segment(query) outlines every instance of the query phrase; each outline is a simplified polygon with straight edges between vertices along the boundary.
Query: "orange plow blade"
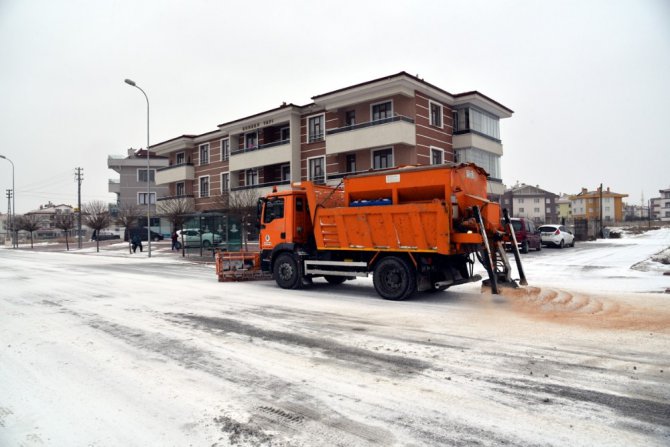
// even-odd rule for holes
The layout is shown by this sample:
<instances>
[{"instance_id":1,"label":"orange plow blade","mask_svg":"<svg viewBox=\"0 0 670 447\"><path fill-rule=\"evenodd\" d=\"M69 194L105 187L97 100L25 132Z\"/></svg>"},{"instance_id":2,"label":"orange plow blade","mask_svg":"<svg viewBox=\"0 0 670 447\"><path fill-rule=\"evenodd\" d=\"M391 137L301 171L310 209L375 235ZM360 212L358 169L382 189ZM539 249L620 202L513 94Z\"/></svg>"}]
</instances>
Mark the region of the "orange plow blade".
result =
<instances>
[{"instance_id":1,"label":"orange plow blade","mask_svg":"<svg viewBox=\"0 0 670 447\"><path fill-rule=\"evenodd\" d=\"M267 272L260 271L260 252L224 252L218 251L215 256L216 266L216 272L219 282L232 281L261 280L271 279L271 275Z\"/></svg>"}]
</instances>

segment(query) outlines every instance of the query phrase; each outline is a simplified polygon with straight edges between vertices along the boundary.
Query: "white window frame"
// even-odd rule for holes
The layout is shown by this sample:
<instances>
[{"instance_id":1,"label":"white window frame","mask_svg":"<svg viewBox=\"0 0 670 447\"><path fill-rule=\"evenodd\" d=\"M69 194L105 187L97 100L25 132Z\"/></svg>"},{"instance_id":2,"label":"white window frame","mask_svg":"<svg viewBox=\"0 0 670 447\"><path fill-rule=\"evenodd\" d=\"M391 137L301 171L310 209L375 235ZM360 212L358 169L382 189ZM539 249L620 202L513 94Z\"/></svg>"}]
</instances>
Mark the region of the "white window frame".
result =
<instances>
[{"instance_id":1,"label":"white window frame","mask_svg":"<svg viewBox=\"0 0 670 447\"><path fill-rule=\"evenodd\" d=\"M316 176L312 176L311 168L310 164L312 160L318 159L322 159L322 163L323 177L322 181L325 183L327 177L326 174L326 158L325 154L320 156L310 157L307 158L307 180L314 181L315 177Z\"/></svg>"},{"instance_id":2,"label":"white window frame","mask_svg":"<svg viewBox=\"0 0 670 447\"><path fill-rule=\"evenodd\" d=\"M280 167L280 175L281 181L290 181L291 179L291 171L290 164L282 164ZM286 179L284 179L284 169L287 168L288 168L288 178Z\"/></svg>"},{"instance_id":3,"label":"white window frame","mask_svg":"<svg viewBox=\"0 0 670 447\"><path fill-rule=\"evenodd\" d=\"M220 160L223 161L227 161L230 157L230 138L228 137L229 138L224 138L220 140ZM224 154L224 142L227 142L227 147L226 154Z\"/></svg>"},{"instance_id":4,"label":"white window frame","mask_svg":"<svg viewBox=\"0 0 670 447\"><path fill-rule=\"evenodd\" d=\"M428 111L429 121L430 125L441 129L444 127L444 108L442 104L438 102L430 100L429 99L429 104ZM433 124L432 106L435 105L439 107L440 111L440 121L439 125L434 123Z\"/></svg>"},{"instance_id":5,"label":"white window frame","mask_svg":"<svg viewBox=\"0 0 670 447\"><path fill-rule=\"evenodd\" d=\"M325 113L319 113L306 117L307 135L307 144L312 143L320 142L325 140L326 124ZM311 132L310 120L317 117L321 117L322 132L319 138L312 137Z\"/></svg>"},{"instance_id":6,"label":"white window frame","mask_svg":"<svg viewBox=\"0 0 670 447\"><path fill-rule=\"evenodd\" d=\"M244 150L254 150L259 148L259 134L257 130L256 131L246 132L244 135ZM251 135L255 135L255 145L250 147L248 144L247 138Z\"/></svg>"},{"instance_id":7,"label":"white window frame","mask_svg":"<svg viewBox=\"0 0 670 447\"><path fill-rule=\"evenodd\" d=\"M187 160L185 151L180 151L175 154L175 164L178 165L185 164ZM179 160L180 156L181 156L183 160L180 164Z\"/></svg>"},{"instance_id":8,"label":"white window frame","mask_svg":"<svg viewBox=\"0 0 670 447\"><path fill-rule=\"evenodd\" d=\"M441 153L441 163L438 164L444 164L445 162L445 150L437 147L431 146L430 149L430 163L431 165L435 164L433 160L433 151L437 151Z\"/></svg>"},{"instance_id":9,"label":"white window frame","mask_svg":"<svg viewBox=\"0 0 670 447\"><path fill-rule=\"evenodd\" d=\"M137 204L140 205L147 205L146 201L142 201L140 199L141 196L144 196L145 200L146 200L146 195L149 194L149 204L155 204L156 202L156 192L148 192L150 193L144 192L138 192L137 195Z\"/></svg>"},{"instance_id":10,"label":"white window frame","mask_svg":"<svg viewBox=\"0 0 670 447\"><path fill-rule=\"evenodd\" d=\"M393 118L395 110L394 103L395 102L391 99L386 99L388 100L385 100L370 104L370 122L382 121L383 120ZM389 103L391 104L390 115L388 118L383 118L376 120L373 119L373 111L374 107L381 104L386 104L384 103Z\"/></svg>"},{"instance_id":11,"label":"white window frame","mask_svg":"<svg viewBox=\"0 0 670 447\"><path fill-rule=\"evenodd\" d=\"M281 141L290 142L291 137L290 134L290 126L287 126L280 128L280 135ZM284 134L284 132L288 132L288 138L283 138Z\"/></svg>"},{"instance_id":12,"label":"white window frame","mask_svg":"<svg viewBox=\"0 0 670 447\"><path fill-rule=\"evenodd\" d=\"M175 185L175 195L178 197L185 196L186 194L186 187L185 182L177 182ZM179 186L181 185L183 189L183 194L179 194Z\"/></svg>"},{"instance_id":13,"label":"white window frame","mask_svg":"<svg viewBox=\"0 0 670 447\"><path fill-rule=\"evenodd\" d=\"M199 179L198 184L198 194L199 198L206 198L210 196L211 188L210 176L208 175L204 175L206 176L201 176L197 179ZM207 195L203 195L202 186L202 180L206 178L207 180Z\"/></svg>"},{"instance_id":14,"label":"white window frame","mask_svg":"<svg viewBox=\"0 0 670 447\"><path fill-rule=\"evenodd\" d=\"M210 162L211 155L210 150L210 144L208 143L203 143L198 146L199 165L203 165L211 163ZM203 161L203 148L206 148L207 152L207 159L204 163Z\"/></svg>"},{"instance_id":15,"label":"white window frame","mask_svg":"<svg viewBox=\"0 0 670 447\"><path fill-rule=\"evenodd\" d=\"M228 172L222 172L221 175L220 180L221 184L220 188L222 193L225 192L230 191L230 173Z\"/></svg>"},{"instance_id":16,"label":"white window frame","mask_svg":"<svg viewBox=\"0 0 670 447\"><path fill-rule=\"evenodd\" d=\"M384 147L382 148L372 149L370 152L370 166L371 166L373 170L384 169L391 168L396 166L395 154L394 147ZM391 162L392 162L391 166L390 166L383 168L375 168L374 161L375 154L376 152L389 150L390 149L391 151Z\"/></svg>"},{"instance_id":17,"label":"white window frame","mask_svg":"<svg viewBox=\"0 0 670 447\"><path fill-rule=\"evenodd\" d=\"M244 171L245 187L253 186L257 186L260 185L259 172L258 168L249 168ZM248 173L252 171L255 172L255 183L249 184L248 181Z\"/></svg>"},{"instance_id":18,"label":"white window frame","mask_svg":"<svg viewBox=\"0 0 670 447\"><path fill-rule=\"evenodd\" d=\"M136 171L136 175L137 183L146 183L146 180L140 180L140 175L138 174L142 171L147 171L147 168L138 168ZM149 175L150 183L154 183L155 181L156 169L150 168L149 171ZM151 178L151 173L153 170L153 176L154 178L152 182Z\"/></svg>"}]
</instances>

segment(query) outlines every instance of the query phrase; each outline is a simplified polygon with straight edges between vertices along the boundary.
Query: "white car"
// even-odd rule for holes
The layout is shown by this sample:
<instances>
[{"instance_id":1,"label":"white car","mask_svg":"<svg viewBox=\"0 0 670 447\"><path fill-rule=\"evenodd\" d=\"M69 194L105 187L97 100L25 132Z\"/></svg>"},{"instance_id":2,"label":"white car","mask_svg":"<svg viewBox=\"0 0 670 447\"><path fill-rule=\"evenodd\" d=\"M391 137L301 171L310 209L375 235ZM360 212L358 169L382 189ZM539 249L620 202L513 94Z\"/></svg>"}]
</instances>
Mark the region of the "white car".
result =
<instances>
[{"instance_id":1,"label":"white car","mask_svg":"<svg viewBox=\"0 0 670 447\"><path fill-rule=\"evenodd\" d=\"M184 229L177 232L179 245L183 242L185 247L193 246L197 247L201 245L205 248L207 248L211 246L220 244L222 241L222 237L218 234L210 232L205 232L199 229Z\"/></svg>"},{"instance_id":2,"label":"white car","mask_svg":"<svg viewBox=\"0 0 670 447\"><path fill-rule=\"evenodd\" d=\"M561 248L568 246L574 247L575 243L574 236L567 228L562 225L546 224L539 227L542 245L552 245Z\"/></svg>"}]
</instances>

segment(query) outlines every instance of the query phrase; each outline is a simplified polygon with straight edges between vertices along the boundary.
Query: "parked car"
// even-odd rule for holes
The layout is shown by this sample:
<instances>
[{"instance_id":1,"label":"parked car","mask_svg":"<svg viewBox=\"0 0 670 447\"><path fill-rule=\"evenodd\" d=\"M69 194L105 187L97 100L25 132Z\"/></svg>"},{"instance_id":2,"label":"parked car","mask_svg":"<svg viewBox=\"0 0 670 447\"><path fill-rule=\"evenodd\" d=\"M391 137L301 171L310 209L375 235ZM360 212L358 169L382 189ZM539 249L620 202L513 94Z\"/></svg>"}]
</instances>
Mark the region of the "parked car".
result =
<instances>
[{"instance_id":1,"label":"parked car","mask_svg":"<svg viewBox=\"0 0 670 447\"><path fill-rule=\"evenodd\" d=\"M148 232L146 228L135 228L130 230L126 229L124 233L124 241L129 241L135 233L139 234L142 241L148 241ZM152 231L151 232L151 241L159 241L164 239L164 236L162 234Z\"/></svg>"},{"instance_id":2,"label":"parked car","mask_svg":"<svg viewBox=\"0 0 670 447\"><path fill-rule=\"evenodd\" d=\"M540 233L536 228L534 222L525 218L510 218L511 222L514 229L518 247L521 253L528 253L529 249L541 250L542 244ZM506 242L506 248L511 250L511 244ZM505 225L504 219L501 224Z\"/></svg>"},{"instance_id":3,"label":"parked car","mask_svg":"<svg viewBox=\"0 0 670 447\"><path fill-rule=\"evenodd\" d=\"M575 243L574 235L568 229L562 225L546 224L539 227L541 236L542 244L547 245L552 245L561 248L568 246L574 247Z\"/></svg>"},{"instance_id":4,"label":"parked car","mask_svg":"<svg viewBox=\"0 0 670 447\"><path fill-rule=\"evenodd\" d=\"M120 235L107 231L102 231L98 232L94 231L91 237L91 241L96 241L94 240L102 241L109 240L120 239Z\"/></svg>"},{"instance_id":5,"label":"parked car","mask_svg":"<svg viewBox=\"0 0 670 447\"><path fill-rule=\"evenodd\" d=\"M222 237L218 234L197 229L185 229L177 231L178 237L178 248L181 248L181 243L183 242L185 247L193 246L198 247L202 243L203 248L207 248L211 246L218 245L222 242Z\"/></svg>"}]
</instances>

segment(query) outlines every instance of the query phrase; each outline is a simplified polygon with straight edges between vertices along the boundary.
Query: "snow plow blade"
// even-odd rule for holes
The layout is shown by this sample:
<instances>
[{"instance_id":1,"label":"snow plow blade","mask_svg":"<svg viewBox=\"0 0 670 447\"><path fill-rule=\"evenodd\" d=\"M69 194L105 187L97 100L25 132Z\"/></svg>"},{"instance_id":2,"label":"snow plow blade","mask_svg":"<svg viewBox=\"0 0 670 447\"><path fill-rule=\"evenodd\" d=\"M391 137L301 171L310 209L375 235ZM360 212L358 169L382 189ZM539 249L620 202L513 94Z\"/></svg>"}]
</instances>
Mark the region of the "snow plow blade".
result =
<instances>
[{"instance_id":1,"label":"snow plow blade","mask_svg":"<svg viewBox=\"0 0 670 447\"><path fill-rule=\"evenodd\" d=\"M261 280L266 280L271 279L271 274L261 271L260 266L260 252L227 252L217 251L215 256L216 272L219 282L236 281Z\"/></svg>"}]
</instances>

